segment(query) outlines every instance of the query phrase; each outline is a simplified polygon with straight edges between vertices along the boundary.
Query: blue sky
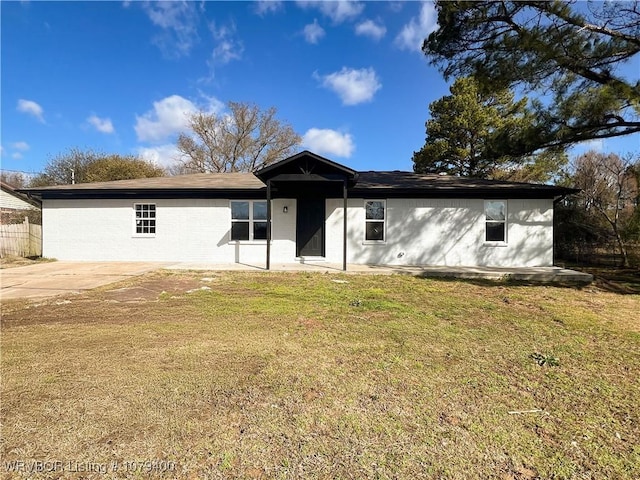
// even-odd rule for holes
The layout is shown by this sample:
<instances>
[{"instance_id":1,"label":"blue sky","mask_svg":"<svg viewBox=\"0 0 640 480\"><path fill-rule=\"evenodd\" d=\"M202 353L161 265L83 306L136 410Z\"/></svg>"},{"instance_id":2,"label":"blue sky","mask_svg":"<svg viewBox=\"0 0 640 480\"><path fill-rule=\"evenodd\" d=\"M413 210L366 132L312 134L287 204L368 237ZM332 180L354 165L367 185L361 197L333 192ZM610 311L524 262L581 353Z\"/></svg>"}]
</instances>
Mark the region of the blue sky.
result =
<instances>
[{"instance_id":1,"label":"blue sky","mask_svg":"<svg viewBox=\"0 0 640 480\"><path fill-rule=\"evenodd\" d=\"M131 2L2 2L1 144L3 169L30 172L40 171L50 158L72 147L89 148L107 153L138 154L166 165L173 161L176 135L185 129L186 114L197 109L222 112L227 101L253 102L264 108L277 107L279 119L287 121L304 139L304 147L358 170L412 170L411 153L423 146L429 103L448 93L448 85L434 67L430 67L420 51L421 40L437 26L433 4L416 2ZM589 147L623 153L638 149L638 138L623 138L592 143ZM624 68L629 72L640 72L640 58Z\"/></svg>"}]
</instances>

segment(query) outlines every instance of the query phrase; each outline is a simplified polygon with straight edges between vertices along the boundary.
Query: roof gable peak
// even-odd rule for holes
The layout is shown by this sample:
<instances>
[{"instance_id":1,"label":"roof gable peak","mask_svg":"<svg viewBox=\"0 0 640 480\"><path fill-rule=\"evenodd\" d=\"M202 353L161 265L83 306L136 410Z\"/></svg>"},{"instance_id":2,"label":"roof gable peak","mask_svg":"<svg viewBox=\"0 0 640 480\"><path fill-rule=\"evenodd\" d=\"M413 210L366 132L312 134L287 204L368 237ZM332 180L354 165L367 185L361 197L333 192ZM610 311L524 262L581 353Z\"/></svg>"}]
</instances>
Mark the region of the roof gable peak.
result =
<instances>
[{"instance_id":1,"label":"roof gable peak","mask_svg":"<svg viewBox=\"0 0 640 480\"><path fill-rule=\"evenodd\" d=\"M324 175L338 175L346 178L350 183L354 183L358 173L352 169L307 150L305 150L297 154L257 170L254 174L265 183L269 180L281 174L301 176Z\"/></svg>"}]
</instances>

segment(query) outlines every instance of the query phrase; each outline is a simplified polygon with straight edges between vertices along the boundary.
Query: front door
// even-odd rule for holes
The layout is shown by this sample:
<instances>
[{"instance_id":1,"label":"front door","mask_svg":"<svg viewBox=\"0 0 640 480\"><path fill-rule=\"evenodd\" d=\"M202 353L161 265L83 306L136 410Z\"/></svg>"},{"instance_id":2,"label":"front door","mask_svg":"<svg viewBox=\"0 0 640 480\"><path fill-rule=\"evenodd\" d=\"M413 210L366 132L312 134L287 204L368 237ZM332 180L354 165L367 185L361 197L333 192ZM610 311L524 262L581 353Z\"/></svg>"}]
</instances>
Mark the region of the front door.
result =
<instances>
[{"instance_id":1,"label":"front door","mask_svg":"<svg viewBox=\"0 0 640 480\"><path fill-rule=\"evenodd\" d=\"M297 256L325 256L324 237L325 213L325 199L297 199L297 225L296 230L297 242Z\"/></svg>"}]
</instances>

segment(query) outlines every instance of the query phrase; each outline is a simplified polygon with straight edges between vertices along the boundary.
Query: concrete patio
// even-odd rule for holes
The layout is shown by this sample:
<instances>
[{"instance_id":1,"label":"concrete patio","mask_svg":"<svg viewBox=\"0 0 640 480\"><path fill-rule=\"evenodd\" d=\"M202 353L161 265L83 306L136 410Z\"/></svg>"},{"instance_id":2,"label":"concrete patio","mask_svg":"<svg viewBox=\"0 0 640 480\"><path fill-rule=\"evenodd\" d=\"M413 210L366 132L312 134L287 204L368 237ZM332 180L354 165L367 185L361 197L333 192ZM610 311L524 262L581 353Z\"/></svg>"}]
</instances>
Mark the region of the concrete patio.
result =
<instances>
[{"instance_id":1,"label":"concrete patio","mask_svg":"<svg viewBox=\"0 0 640 480\"><path fill-rule=\"evenodd\" d=\"M392 274L405 274L423 277L502 280L528 281L546 283L589 283L593 281L593 275L559 267L526 267L516 268L494 267L436 266L424 266L362 265L348 264L346 273L342 271L342 264L312 261L304 263L271 264L270 271L287 272L297 272L304 271L326 273L371 274L387 275ZM265 265L233 264L182 263L167 265L163 268L174 270L238 271L260 271L267 272Z\"/></svg>"}]
</instances>

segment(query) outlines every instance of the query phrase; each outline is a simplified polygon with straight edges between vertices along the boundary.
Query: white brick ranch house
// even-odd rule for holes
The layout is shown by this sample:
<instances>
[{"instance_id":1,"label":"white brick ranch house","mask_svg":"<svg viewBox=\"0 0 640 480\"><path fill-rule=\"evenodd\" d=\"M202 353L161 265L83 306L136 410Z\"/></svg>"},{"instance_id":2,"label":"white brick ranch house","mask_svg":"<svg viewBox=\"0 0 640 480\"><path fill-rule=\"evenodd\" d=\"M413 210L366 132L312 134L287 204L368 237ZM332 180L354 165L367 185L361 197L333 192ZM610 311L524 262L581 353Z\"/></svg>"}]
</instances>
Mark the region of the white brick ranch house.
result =
<instances>
[{"instance_id":1,"label":"white brick ranch house","mask_svg":"<svg viewBox=\"0 0 640 480\"><path fill-rule=\"evenodd\" d=\"M43 255L61 260L205 262L215 264L239 263L269 268L272 262L285 263L320 261L346 264L527 267L553 266L553 201L576 191L556 186L493 181L393 171L358 172L308 151L304 151L253 173L201 174L36 188L25 190L29 195L42 200Z\"/></svg>"}]
</instances>

